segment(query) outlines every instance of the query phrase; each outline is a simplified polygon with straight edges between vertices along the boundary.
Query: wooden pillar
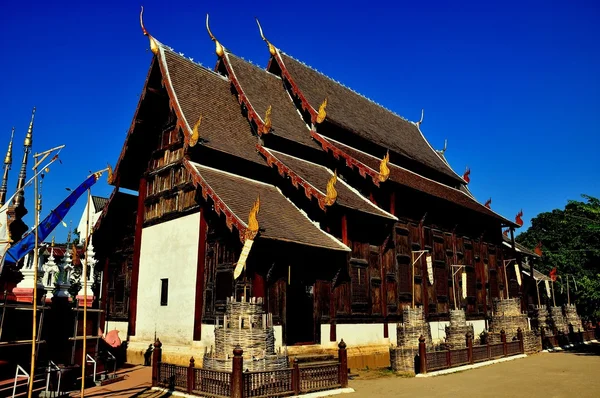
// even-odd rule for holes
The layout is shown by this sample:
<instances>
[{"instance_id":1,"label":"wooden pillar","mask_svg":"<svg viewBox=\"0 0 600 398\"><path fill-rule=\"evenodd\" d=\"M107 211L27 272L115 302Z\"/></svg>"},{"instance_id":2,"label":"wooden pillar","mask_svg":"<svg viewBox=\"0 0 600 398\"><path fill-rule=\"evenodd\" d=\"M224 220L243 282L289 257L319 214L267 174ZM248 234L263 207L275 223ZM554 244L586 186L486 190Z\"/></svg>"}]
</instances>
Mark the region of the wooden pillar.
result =
<instances>
[{"instance_id":1,"label":"wooden pillar","mask_svg":"<svg viewBox=\"0 0 600 398\"><path fill-rule=\"evenodd\" d=\"M471 333L469 332L467 332L466 337L466 343L468 351L468 360L469 364L473 364L474 363L473 358L473 337Z\"/></svg>"},{"instance_id":2,"label":"wooden pillar","mask_svg":"<svg viewBox=\"0 0 600 398\"><path fill-rule=\"evenodd\" d=\"M426 258L427 254L423 253L419 261L421 265L421 285L422 297L421 297L424 314L426 321L429 312L428 293L428 281L427 272L428 274ZM420 249L425 250L424 246L425 242L424 235L424 224L423 219L419 225L419 229ZM414 273L413 276L414 279Z\"/></svg>"},{"instance_id":3,"label":"wooden pillar","mask_svg":"<svg viewBox=\"0 0 600 398\"><path fill-rule=\"evenodd\" d=\"M243 350L239 345L234 348L233 352L234 356L232 362L231 387L231 398L243 398Z\"/></svg>"},{"instance_id":4,"label":"wooden pillar","mask_svg":"<svg viewBox=\"0 0 600 398\"><path fill-rule=\"evenodd\" d=\"M192 394L192 393L195 388L194 384L195 382L195 374L194 376L195 370L194 371L195 365L195 361L193 357L194 356L191 356L189 364L187 374L187 392L188 394Z\"/></svg>"},{"instance_id":5,"label":"wooden pillar","mask_svg":"<svg viewBox=\"0 0 600 398\"><path fill-rule=\"evenodd\" d=\"M294 395L299 395L300 393L300 376L298 359L294 358L293 364L292 377L292 388L294 392Z\"/></svg>"},{"instance_id":6,"label":"wooden pillar","mask_svg":"<svg viewBox=\"0 0 600 398\"><path fill-rule=\"evenodd\" d=\"M107 295L108 293L109 257L107 256L104 263L102 280L101 293L101 298L99 304L99 308L104 311L100 313L100 328L106 333L105 327L106 323L106 317L108 313L108 299Z\"/></svg>"},{"instance_id":7,"label":"wooden pillar","mask_svg":"<svg viewBox=\"0 0 600 398\"><path fill-rule=\"evenodd\" d=\"M506 334L504 330L502 328L501 333L501 341L503 345L503 355L506 356L507 356L507 347Z\"/></svg>"},{"instance_id":8,"label":"wooden pillar","mask_svg":"<svg viewBox=\"0 0 600 398\"><path fill-rule=\"evenodd\" d=\"M419 371L422 375L423 374L427 373L427 366L426 351L426 347L425 340L426 340L422 334L419 338Z\"/></svg>"},{"instance_id":9,"label":"wooden pillar","mask_svg":"<svg viewBox=\"0 0 600 398\"><path fill-rule=\"evenodd\" d=\"M348 369L347 352L345 343L342 339L338 345L339 373L339 382L342 388L348 387Z\"/></svg>"},{"instance_id":10,"label":"wooden pillar","mask_svg":"<svg viewBox=\"0 0 600 398\"><path fill-rule=\"evenodd\" d=\"M130 292L129 324L128 329L130 336L135 336L136 330L137 303L138 281L139 275L140 257L141 247L142 231L144 219L145 206L144 202L146 197L146 178L141 178L139 187L137 213L134 240L134 247Z\"/></svg>"},{"instance_id":11,"label":"wooden pillar","mask_svg":"<svg viewBox=\"0 0 600 398\"><path fill-rule=\"evenodd\" d=\"M258 273L254 272L252 280L252 295L255 297L260 297L264 299L265 298L265 288L264 277ZM263 303L267 301L263 300Z\"/></svg>"},{"instance_id":12,"label":"wooden pillar","mask_svg":"<svg viewBox=\"0 0 600 398\"><path fill-rule=\"evenodd\" d=\"M517 337L519 341L520 351L523 355L524 351L524 337L521 328L518 328L517 333Z\"/></svg>"},{"instance_id":13,"label":"wooden pillar","mask_svg":"<svg viewBox=\"0 0 600 398\"><path fill-rule=\"evenodd\" d=\"M152 386L157 386L159 382L159 367L161 362L162 352L162 344L158 338L157 338L154 344L154 349L152 355Z\"/></svg>"},{"instance_id":14,"label":"wooden pillar","mask_svg":"<svg viewBox=\"0 0 600 398\"><path fill-rule=\"evenodd\" d=\"M193 341L200 341L201 339L202 320L203 310L204 289L206 254L206 249L207 227L205 212L204 207L200 211L198 248L197 269L196 275L195 298L194 318L193 337Z\"/></svg>"}]
</instances>

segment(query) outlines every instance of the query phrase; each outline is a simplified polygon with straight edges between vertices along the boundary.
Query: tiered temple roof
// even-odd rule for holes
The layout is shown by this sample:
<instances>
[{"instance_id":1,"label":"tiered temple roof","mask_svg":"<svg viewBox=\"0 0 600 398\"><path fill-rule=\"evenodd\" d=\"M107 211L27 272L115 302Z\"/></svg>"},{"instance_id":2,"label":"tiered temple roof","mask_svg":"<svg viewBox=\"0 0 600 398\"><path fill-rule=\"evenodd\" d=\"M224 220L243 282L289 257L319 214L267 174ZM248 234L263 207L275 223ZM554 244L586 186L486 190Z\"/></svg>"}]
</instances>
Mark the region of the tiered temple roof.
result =
<instances>
[{"instance_id":1,"label":"tiered temple roof","mask_svg":"<svg viewBox=\"0 0 600 398\"><path fill-rule=\"evenodd\" d=\"M464 188L465 182L430 145L421 132L419 123L410 122L283 53L269 44L271 58L266 71L232 54L216 41L218 59L215 72L197 64L161 44L150 36L151 50L155 55L136 114L115 171L115 184L134 190L144 171L142 166L125 171L144 156L144 138L136 127L152 117L144 107L146 94L151 92L169 106L172 118L184 136L185 166L194 185L201 187L203 196L213 198L216 213L225 212L228 226L236 226L242 240L246 225L244 221L256 195L261 195L261 237L338 250L347 250L346 246L323 231L275 187L269 173L255 174L244 168L218 170L207 166L202 156L189 148L195 145L229 155L255 167L276 166L280 174L287 177L295 187L302 186L308 198L315 197L324 211L327 182L333 176L327 151L338 159L342 157L350 168L356 168L363 177L369 175L377 187L382 185L378 171L381 159L390 150L391 181L473 211L510 226L515 224L477 202ZM337 192L337 205L375 216L395 220L395 216L382 209L340 178L335 188ZM325 120L317 120L318 110L327 98ZM359 151L352 145L365 144ZM343 144L335 140L350 141Z\"/></svg>"}]
</instances>

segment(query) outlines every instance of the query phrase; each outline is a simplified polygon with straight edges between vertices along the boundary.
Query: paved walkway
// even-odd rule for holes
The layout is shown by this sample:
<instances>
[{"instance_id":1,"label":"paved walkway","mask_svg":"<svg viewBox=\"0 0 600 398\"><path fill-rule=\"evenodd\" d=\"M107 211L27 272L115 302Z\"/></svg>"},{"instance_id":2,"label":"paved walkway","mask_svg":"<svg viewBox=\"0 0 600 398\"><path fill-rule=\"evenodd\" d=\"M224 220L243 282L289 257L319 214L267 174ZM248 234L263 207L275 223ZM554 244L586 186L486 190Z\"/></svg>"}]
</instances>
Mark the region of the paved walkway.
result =
<instances>
[{"instance_id":1,"label":"paved walkway","mask_svg":"<svg viewBox=\"0 0 600 398\"><path fill-rule=\"evenodd\" d=\"M556 397L572 397L581 398L598 396L600 389L600 344L594 344L574 350L550 353L541 353L525 358L453 374L428 378L404 378L393 375L389 372L376 371L362 372L360 378L350 381L350 386L357 391L353 394L339 396L350 398L377 397L413 397L417 396L441 398L446 397L514 397L518 396L551 398ZM88 388L85 397L124 397L155 398L171 396L168 392L150 390L151 371L150 367L137 367L124 370L126 377L124 381L101 387Z\"/></svg>"},{"instance_id":2,"label":"paved walkway","mask_svg":"<svg viewBox=\"0 0 600 398\"><path fill-rule=\"evenodd\" d=\"M357 379L350 382L350 386L356 390L356 394L351 394L347 398L376 397L380 398L391 397L449 397L453 398L460 397L573 397L577 398L597 397L600 390L600 343L570 351L537 354L525 358L452 374L428 378L402 378L391 376L369 380Z\"/></svg>"}]
</instances>

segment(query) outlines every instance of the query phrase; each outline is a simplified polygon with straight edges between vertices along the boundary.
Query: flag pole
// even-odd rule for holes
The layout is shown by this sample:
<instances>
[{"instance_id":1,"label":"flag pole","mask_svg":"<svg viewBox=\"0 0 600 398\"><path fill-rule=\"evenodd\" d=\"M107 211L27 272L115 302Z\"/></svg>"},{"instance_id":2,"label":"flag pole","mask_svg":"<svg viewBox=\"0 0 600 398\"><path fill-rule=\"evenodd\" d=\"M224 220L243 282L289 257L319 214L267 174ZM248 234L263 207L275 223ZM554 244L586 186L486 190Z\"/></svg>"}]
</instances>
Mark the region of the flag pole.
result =
<instances>
[{"instance_id":1,"label":"flag pole","mask_svg":"<svg viewBox=\"0 0 600 398\"><path fill-rule=\"evenodd\" d=\"M33 386L33 380L35 368L37 331L36 327L37 321L37 290L39 245L38 238L39 211L41 199L38 196L38 177L37 170L40 162L36 162L33 169L34 173L34 197L35 201L34 220L35 229L34 233L35 235L34 252L33 277L34 285L33 290L32 333L31 356L31 362L28 389L28 398L32 398ZM36 159L39 155L34 153L34 159Z\"/></svg>"},{"instance_id":2,"label":"flag pole","mask_svg":"<svg viewBox=\"0 0 600 398\"><path fill-rule=\"evenodd\" d=\"M65 146L62 145L43 152L34 154L33 157L36 161L33 168L34 174L34 198L35 202L34 221L35 228L34 259L34 263L33 268L34 272L33 277L34 282L33 295L32 335L31 358L31 362L28 389L28 398L32 398L33 386L33 380L35 368L37 331L36 327L37 323L37 281L38 277L39 247L38 239L39 235L38 229L41 200L38 196L38 167L51 153L58 150L59 152ZM39 157L43 157L38 161ZM51 163L55 160L54 158Z\"/></svg>"},{"instance_id":3,"label":"flag pole","mask_svg":"<svg viewBox=\"0 0 600 398\"><path fill-rule=\"evenodd\" d=\"M85 371L87 348L87 283L88 249L90 234L89 220L90 212L90 200L91 192L88 187L87 203L86 208L87 208L86 215L86 238L84 247L85 249L85 253L83 271L83 281L84 279L83 289L84 302L83 309L83 342L82 365L81 391L80 396L84 398L85 383Z\"/></svg>"}]
</instances>

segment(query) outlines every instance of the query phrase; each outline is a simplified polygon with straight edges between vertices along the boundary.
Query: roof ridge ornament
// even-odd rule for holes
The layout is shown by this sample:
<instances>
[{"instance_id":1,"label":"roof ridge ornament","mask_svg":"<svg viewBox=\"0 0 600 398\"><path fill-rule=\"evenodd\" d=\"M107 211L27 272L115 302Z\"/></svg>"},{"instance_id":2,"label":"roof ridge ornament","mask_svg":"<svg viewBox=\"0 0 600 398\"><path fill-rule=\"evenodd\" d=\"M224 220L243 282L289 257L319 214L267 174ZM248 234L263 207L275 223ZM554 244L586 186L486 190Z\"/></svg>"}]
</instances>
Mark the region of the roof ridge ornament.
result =
<instances>
[{"instance_id":1,"label":"roof ridge ornament","mask_svg":"<svg viewBox=\"0 0 600 398\"><path fill-rule=\"evenodd\" d=\"M444 140L444 145L443 149L436 151L443 156L444 156L447 149L447 139Z\"/></svg>"},{"instance_id":2,"label":"roof ridge ornament","mask_svg":"<svg viewBox=\"0 0 600 398\"><path fill-rule=\"evenodd\" d=\"M272 122L271 118L272 110L272 105L269 105L269 106L266 111L262 130L262 134L267 134L271 131L272 127Z\"/></svg>"},{"instance_id":3,"label":"roof ridge ornament","mask_svg":"<svg viewBox=\"0 0 600 398\"><path fill-rule=\"evenodd\" d=\"M259 30L262 40L266 42L270 53L273 56L275 56L277 51L276 49L269 40L265 37L263 32L262 27L257 17L255 17Z\"/></svg>"},{"instance_id":4,"label":"roof ridge ornament","mask_svg":"<svg viewBox=\"0 0 600 398\"><path fill-rule=\"evenodd\" d=\"M142 5L140 15L140 24L143 34L149 38L150 46L150 50L151 50L153 54L158 55L159 51L159 46L157 41L153 36L149 34L144 25L143 20L143 15L144 9Z\"/></svg>"},{"instance_id":5,"label":"roof ridge ornament","mask_svg":"<svg viewBox=\"0 0 600 398\"><path fill-rule=\"evenodd\" d=\"M215 42L216 48L215 52L219 57L223 57L225 53L225 49L216 38L212 33L209 26L209 15L207 12L206 19L206 28L209 35L212 41Z\"/></svg>"},{"instance_id":6,"label":"roof ridge ornament","mask_svg":"<svg viewBox=\"0 0 600 398\"><path fill-rule=\"evenodd\" d=\"M470 182L470 175L471 171L469 167L467 166L463 175L463 179L468 185Z\"/></svg>"},{"instance_id":7,"label":"roof ridge ornament","mask_svg":"<svg viewBox=\"0 0 600 398\"><path fill-rule=\"evenodd\" d=\"M193 147L198 143L199 139L199 128L201 124L202 120L202 115L200 115L198 119L193 128L192 134L191 134L189 142L189 147Z\"/></svg>"},{"instance_id":8,"label":"roof ridge ornament","mask_svg":"<svg viewBox=\"0 0 600 398\"><path fill-rule=\"evenodd\" d=\"M417 128L418 126L419 128L422 123L424 118L424 108L422 108L421 116L420 120L415 123L417 126Z\"/></svg>"},{"instance_id":9,"label":"roof ridge ornament","mask_svg":"<svg viewBox=\"0 0 600 398\"><path fill-rule=\"evenodd\" d=\"M334 173L327 183L326 191L326 195L324 201L325 206L332 206L336 201L338 193L337 192L335 188L335 184L337 183L337 171L334 171Z\"/></svg>"},{"instance_id":10,"label":"roof ridge ornament","mask_svg":"<svg viewBox=\"0 0 600 398\"><path fill-rule=\"evenodd\" d=\"M326 109L328 102L328 97L325 97L324 101L323 101L319 107L318 114L317 113L316 123L318 124L322 123L325 119L327 115Z\"/></svg>"},{"instance_id":11,"label":"roof ridge ornament","mask_svg":"<svg viewBox=\"0 0 600 398\"><path fill-rule=\"evenodd\" d=\"M390 174L390 170L388 166L389 162L389 149L386 154L382 159L380 163L379 182L384 182L388 179Z\"/></svg>"}]
</instances>

